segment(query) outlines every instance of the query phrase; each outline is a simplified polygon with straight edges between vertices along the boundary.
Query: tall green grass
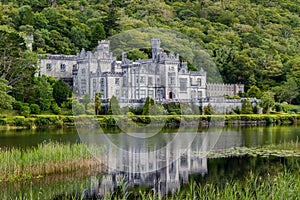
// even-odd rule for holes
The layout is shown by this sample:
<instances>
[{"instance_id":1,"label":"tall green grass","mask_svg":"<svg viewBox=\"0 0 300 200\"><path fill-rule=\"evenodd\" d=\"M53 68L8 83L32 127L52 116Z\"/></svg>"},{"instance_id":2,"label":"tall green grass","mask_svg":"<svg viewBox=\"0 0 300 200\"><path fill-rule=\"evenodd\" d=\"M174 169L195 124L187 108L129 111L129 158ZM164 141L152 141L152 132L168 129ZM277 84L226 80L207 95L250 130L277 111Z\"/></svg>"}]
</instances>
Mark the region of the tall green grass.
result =
<instances>
[{"instance_id":1,"label":"tall green grass","mask_svg":"<svg viewBox=\"0 0 300 200\"><path fill-rule=\"evenodd\" d=\"M61 173L68 172L73 170L82 168L89 167L94 164L91 160L92 160L92 156L89 151L84 144L63 144L51 142L50 143L40 144L35 148L25 150L16 148L8 149L1 149L0 152L0 180L5 181L17 181L19 180L30 179L41 176L54 173Z\"/></svg>"},{"instance_id":2,"label":"tall green grass","mask_svg":"<svg viewBox=\"0 0 300 200\"><path fill-rule=\"evenodd\" d=\"M228 181L226 184L214 183L209 183L203 184L192 181L187 185L181 189L171 194L165 196L154 192L153 190L143 191L140 190L138 193L128 192L120 193L120 191L107 194L107 196L103 198L107 200L112 199L121 199L125 200L130 199L153 200L174 200L183 199L187 200L206 199L214 199L218 200L223 199L237 200L244 199L259 199L263 200L276 199L280 200L283 199L299 199L300 197L299 191L300 185L300 174L291 172L287 169L277 174L263 176L257 175L252 172L250 172L242 179Z\"/></svg>"}]
</instances>

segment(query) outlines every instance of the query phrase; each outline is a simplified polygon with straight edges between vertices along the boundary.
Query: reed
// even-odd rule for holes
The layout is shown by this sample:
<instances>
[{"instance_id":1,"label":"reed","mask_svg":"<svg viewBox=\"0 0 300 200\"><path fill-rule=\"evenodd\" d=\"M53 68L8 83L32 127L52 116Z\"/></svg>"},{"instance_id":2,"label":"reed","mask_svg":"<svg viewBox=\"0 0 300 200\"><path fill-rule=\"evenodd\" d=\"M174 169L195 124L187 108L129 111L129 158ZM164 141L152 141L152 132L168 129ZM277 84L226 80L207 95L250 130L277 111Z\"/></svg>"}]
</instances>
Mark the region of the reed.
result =
<instances>
[{"instance_id":1,"label":"reed","mask_svg":"<svg viewBox=\"0 0 300 200\"><path fill-rule=\"evenodd\" d=\"M55 142L51 142L49 143L39 144L36 148L26 149L10 148L12 149L1 149L0 152L0 181L18 181L41 177L48 174L69 172L76 169L87 168L95 165L99 165L98 161L93 160L90 152L84 144L63 144Z\"/></svg>"},{"instance_id":2,"label":"reed","mask_svg":"<svg viewBox=\"0 0 300 200\"><path fill-rule=\"evenodd\" d=\"M134 195L129 192L123 194L109 194L103 199L132 199L151 200L155 199L162 200L168 199L172 200L183 199L189 200L200 199L231 199L235 200L244 199L259 199L263 200L276 199L299 199L300 178L300 174L285 169L284 171L272 175L268 174L264 176L256 175L250 171L244 179L234 180L229 181L225 184L217 183L212 183L200 184L194 181L192 181L185 187L180 190L173 193L165 196L156 194L151 191L139 191L139 193Z\"/></svg>"}]
</instances>

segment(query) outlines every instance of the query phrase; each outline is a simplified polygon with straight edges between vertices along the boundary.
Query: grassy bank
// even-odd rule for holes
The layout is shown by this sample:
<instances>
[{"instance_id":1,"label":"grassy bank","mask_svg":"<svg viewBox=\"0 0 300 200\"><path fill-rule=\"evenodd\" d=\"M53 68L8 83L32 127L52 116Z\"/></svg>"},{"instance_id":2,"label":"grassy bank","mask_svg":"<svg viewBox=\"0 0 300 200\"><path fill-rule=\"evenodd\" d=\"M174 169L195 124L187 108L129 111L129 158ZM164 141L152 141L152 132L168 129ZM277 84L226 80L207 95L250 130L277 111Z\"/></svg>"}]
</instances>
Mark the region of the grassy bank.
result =
<instances>
[{"instance_id":1,"label":"grassy bank","mask_svg":"<svg viewBox=\"0 0 300 200\"><path fill-rule=\"evenodd\" d=\"M34 179L37 178L41 178L46 175L53 174L60 174L73 171L77 171L83 169L96 168L100 170L104 170L103 165L93 158L89 151L84 144L65 144L49 142L51 143L37 145L38 147L30 149L19 149L15 148L9 149L0 149L0 182L15 182ZM260 147L247 148L245 147L238 147L227 149L206 152L205 155L208 158L217 158L249 155L254 156L300 157L300 146L297 141L296 143L290 143ZM88 147L97 152L102 151L102 149L98 147ZM202 152L193 152L195 155L204 156Z\"/></svg>"},{"instance_id":2,"label":"grassy bank","mask_svg":"<svg viewBox=\"0 0 300 200\"><path fill-rule=\"evenodd\" d=\"M152 192L140 192L137 196L130 193L120 194L115 194L115 193L107 195L104 199L144 199L142 200L151 199L168 199L172 200L183 199L191 200L198 199L232 199L230 200L239 199L259 199L263 200L276 199L299 199L300 177L299 173L295 174L287 169L284 171L274 175L264 176L255 175L251 172L246 176L244 180L233 180L223 185L217 183L207 184L202 185L195 182L191 182L187 188L182 189L167 197L161 196Z\"/></svg>"},{"instance_id":3,"label":"grassy bank","mask_svg":"<svg viewBox=\"0 0 300 200\"><path fill-rule=\"evenodd\" d=\"M19 181L28 180L36 178L40 178L46 175L57 173L63 173L83 169L87 169L93 167L101 167L97 161L92 159L92 156L89 151L84 144L72 144L48 143L46 144L40 144L37 148L27 149L26 150L14 148L10 149L0 149L0 181L18 182Z\"/></svg>"},{"instance_id":4,"label":"grassy bank","mask_svg":"<svg viewBox=\"0 0 300 200\"><path fill-rule=\"evenodd\" d=\"M229 125L228 126L254 125L285 124L295 124L300 121L300 114L244 114L242 115L163 115L153 116L131 115L126 115L112 116L108 115L92 116L87 115L77 116L53 115L33 115L29 117L19 116L0 116L0 126L2 129L25 128L33 128L54 127L58 128L72 126L82 126L99 125L102 127L111 127L116 126L119 121L128 126L134 126L137 124L143 125L144 124L162 124L167 128L172 128L191 124L192 123L200 127L212 126L216 125L221 126Z\"/></svg>"}]
</instances>

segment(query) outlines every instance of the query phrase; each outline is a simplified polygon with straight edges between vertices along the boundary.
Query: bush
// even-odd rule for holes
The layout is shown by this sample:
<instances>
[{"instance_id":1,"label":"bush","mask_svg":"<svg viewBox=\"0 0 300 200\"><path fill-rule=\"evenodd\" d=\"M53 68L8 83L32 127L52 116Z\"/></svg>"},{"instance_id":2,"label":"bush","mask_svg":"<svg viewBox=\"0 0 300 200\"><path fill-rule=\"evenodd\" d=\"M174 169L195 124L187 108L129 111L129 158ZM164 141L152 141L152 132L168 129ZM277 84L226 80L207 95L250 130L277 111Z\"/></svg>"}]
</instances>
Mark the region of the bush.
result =
<instances>
[{"instance_id":1,"label":"bush","mask_svg":"<svg viewBox=\"0 0 300 200\"><path fill-rule=\"evenodd\" d=\"M275 108L276 112L283 112L283 106L282 108L281 104L277 104L279 103L275 104Z\"/></svg>"},{"instance_id":2,"label":"bush","mask_svg":"<svg viewBox=\"0 0 300 200\"><path fill-rule=\"evenodd\" d=\"M15 101L13 104L13 109L16 110L20 110L23 104L23 103L19 101Z\"/></svg>"},{"instance_id":3,"label":"bush","mask_svg":"<svg viewBox=\"0 0 300 200\"><path fill-rule=\"evenodd\" d=\"M58 115L61 114L61 108L56 104L58 103L53 102L55 103L52 103L51 107L54 114Z\"/></svg>"},{"instance_id":4,"label":"bush","mask_svg":"<svg viewBox=\"0 0 300 200\"><path fill-rule=\"evenodd\" d=\"M31 104L30 107L31 113L34 114L39 114L40 113L40 109L39 105L35 104Z\"/></svg>"},{"instance_id":5,"label":"bush","mask_svg":"<svg viewBox=\"0 0 300 200\"><path fill-rule=\"evenodd\" d=\"M204 115L210 115L214 114L214 112L213 108L209 103L208 105L204 107Z\"/></svg>"},{"instance_id":6,"label":"bush","mask_svg":"<svg viewBox=\"0 0 300 200\"><path fill-rule=\"evenodd\" d=\"M85 114L85 106L77 101L75 100L74 99L73 106L73 113L74 115L78 115Z\"/></svg>"},{"instance_id":7,"label":"bush","mask_svg":"<svg viewBox=\"0 0 300 200\"><path fill-rule=\"evenodd\" d=\"M21 115L27 117L30 115L31 111L29 106L23 104L21 107L20 112Z\"/></svg>"}]
</instances>

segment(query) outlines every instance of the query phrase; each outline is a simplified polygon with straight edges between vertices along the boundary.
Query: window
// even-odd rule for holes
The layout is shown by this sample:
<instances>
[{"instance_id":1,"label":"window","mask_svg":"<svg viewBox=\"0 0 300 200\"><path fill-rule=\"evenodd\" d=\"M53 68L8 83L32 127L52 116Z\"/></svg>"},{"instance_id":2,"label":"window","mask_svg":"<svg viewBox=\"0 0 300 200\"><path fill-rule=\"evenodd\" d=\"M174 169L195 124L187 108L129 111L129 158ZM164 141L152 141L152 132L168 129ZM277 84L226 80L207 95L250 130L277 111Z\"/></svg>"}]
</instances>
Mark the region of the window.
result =
<instances>
[{"instance_id":1,"label":"window","mask_svg":"<svg viewBox=\"0 0 300 200\"><path fill-rule=\"evenodd\" d=\"M127 86L127 78L126 75L123 79L123 86Z\"/></svg>"},{"instance_id":2,"label":"window","mask_svg":"<svg viewBox=\"0 0 300 200\"><path fill-rule=\"evenodd\" d=\"M96 79L93 79L93 87L95 90L96 86Z\"/></svg>"},{"instance_id":3,"label":"window","mask_svg":"<svg viewBox=\"0 0 300 200\"><path fill-rule=\"evenodd\" d=\"M47 63L46 65L46 69L49 71L53 70L52 69L52 64L51 63Z\"/></svg>"},{"instance_id":4,"label":"window","mask_svg":"<svg viewBox=\"0 0 300 200\"><path fill-rule=\"evenodd\" d=\"M66 70L66 64L62 63L60 66L60 68L61 72L65 72Z\"/></svg>"},{"instance_id":5,"label":"window","mask_svg":"<svg viewBox=\"0 0 300 200\"><path fill-rule=\"evenodd\" d=\"M119 78L115 78L115 85L119 85L120 83L118 82L120 82Z\"/></svg>"},{"instance_id":6,"label":"window","mask_svg":"<svg viewBox=\"0 0 300 200\"><path fill-rule=\"evenodd\" d=\"M81 72L84 76L86 71L85 69L81 69Z\"/></svg>"},{"instance_id":7,"label":"window","mask_svg":"<svg viewBox=\"0 0 300 200\"><path fill-rule=\"evenodd\" d=\"M149 90L148 92L148 96L152 98L153 98L153 90Z\"/></svg>"},{"instance_id":8,"label":"window","mask_svg":"<svg viewBox=\"0 0 300 200\"><path fill-rule=\"evenodd\" d=\"M135 92L135 98L139 98L139 89L136 89Z\"/></svg>"},{"instance_id":9,"label":"window","mask_svg":"<svg viewBox=\"0 0 300 200\"><path fill-rule=\"evenodd\" d=\"M119 97L120 93L120 90L116 90L115 93L116 97Z\"/></svg>"},{"instance_id":10,"label":"window","mask_svg":"<svg viewBox=\"0 0 300 200\"><path fill-rule=\"evenodd\" d=\"M86 79L81 79L81 88L86 88Z\"/></svg>"},{"instance_id":11,"label":"window","mask_svg":"<svg viewBox=\"0 0 300 200\"><path fill-rule=\"evenodd\" d=\"M104 78L101 78L100 85L101 83L101 87L104 87Z\"/></svg>"},{"instance_id":12,"label":"window","mask_svg":"<svg viewBox=\"0 0 300 200\"><path fill-rule=\"evenodd\" d=\"M186 91L187 89L187 78L180 78L179 82L180 80L180 91Z\"/></svg>"},{"instance_id":13,"label":"window","mask_svg":"<svg viewBox=\"0 0 300 200\"><path fill-rule=\"evenodd\" d=\"M196 96L196 92L197 91L193 90L191 92L191 99L193 99L198 98Z\"/></svg>"},{"instance_id":14,"label":"window","mask_svg":"<svg viewBox=\"0 0 300 200\"><path fill-rule=\"evenodd\" d=\"M201 78L197 78L197 85L200 86L201 86Z\"/></svg>"},{"instance_id":15,"label":"window","mask_svg":"<svg viewBox=\"0 0 300 200\"><path fill-rule=\"evenodd\" d=\"M157 85L160 85L160 78L157 78Z\"/></svg>"},{"instance_id":16,"label":"window","mask_svg":"<svg viewBox=\"0 0 300 200\"><path fill-rule=\"evenodd\" d=\"M202 92L203 91L198 91L198 99L202 98L202 94L203 96Z\"/></svg>"},{"instance_id":17,"label":"window","mask_svg":"<svg viewBox=\"0 0 300 200\"><path fill-rule=\"evenodd\" d=\"M148 77L148 85L151 86L153 85L153 81L152 77Z\"/></svg>"},{"instance_id":18,"label":"window","mask_svg":"<svg viewBox=\"0 0 300 200\"><path fill-rule=\"evenodd\" d=\"M145 98L146 96L146 90L141 90L140 93L140 98Z\"/></svg>"},{"instance_id":19,"label":"window","mask_svg":"<svg viewBox=\"0 0 300 200\"><path fill-rule=\"evenodd\" d=\"M169 79L169 85L175 85L175 77L169 77L168 81Z\"/></svg>"},{"instance_id":20,"label":"window","mask_svg":"<svg viewBox=\"0 0 300 200\"><path fill-rule=\"evenodd\" d=\"M145 82L145 78L146 77L142 76L140 78L140 83L144 84Z\"/></svg>"},{"instance_id":21,"label":"window","mask_svg":"<svg viewBox=\"0 0 300 200\"><path fill-rule=\"evenodd\" d=\"M123 90L122 93L122 97L127 98L128 98L128 94L127 90Z\"/></svg>"}]
</instances>

